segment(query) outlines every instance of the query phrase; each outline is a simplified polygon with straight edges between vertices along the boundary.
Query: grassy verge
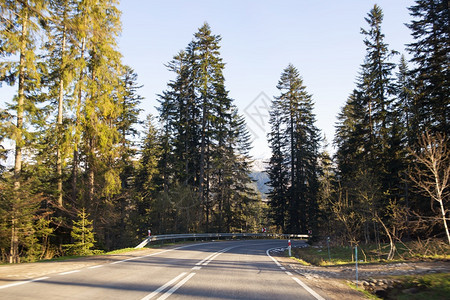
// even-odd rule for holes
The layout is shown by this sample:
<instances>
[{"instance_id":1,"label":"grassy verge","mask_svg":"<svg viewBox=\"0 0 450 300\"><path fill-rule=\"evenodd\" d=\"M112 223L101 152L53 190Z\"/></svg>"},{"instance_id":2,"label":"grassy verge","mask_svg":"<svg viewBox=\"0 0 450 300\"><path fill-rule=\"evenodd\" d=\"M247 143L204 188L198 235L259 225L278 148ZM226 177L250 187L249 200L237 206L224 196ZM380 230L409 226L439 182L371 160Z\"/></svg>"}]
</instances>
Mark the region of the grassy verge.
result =
<instances>
[{"instance_id":1,"label":"grassy verge","mask_svg":"<svg viewBox=\"0 0 450 300\"><path fill-rule=\"evenodd\" d=\"M449 299L450 293L450 273L440 273L438 274L406 276L395 276L395 280L399 280L402 282L387 290L387 294L386 299L413 300L425 299L430 300L440 300Z\"/></svg>"},{"instance_id":2,"label":"grassy verge","mask_svg":"<svg viewBox=\"0 0 450 300\"><path fill-rule=\"evenodd\" d=\"M389 251L389 245L383 245L379 247L376 245L362 245L358 247L358 261L361 263L381 263L405 261L430 260L446 260L450 259L450 246L441 244L437 245L427 245L426 249L423 245L418 246L416 242L412 242L407 244L400 244L396 245L397 251L393 260L387 261L386 258ZM330 247L330 255L326 246L312 246L305 248L293 248L292 253L294 257L313 265L319 266L336 265L349 264L354 263L354 257L355 251L353 247L345 246L334 246Z\"/></svg>"},{"instance_id":3,"label":"grassy verge","mask_svg":"<svg viewBox=\"0 0 450 300\"><path fill-rule=\"evenodd\" d=\"M144 248L136 249L134 247L130 248L127 248L119 249L107 252L103 252L102 250L94 250L94 253L90 255L80 256L74 256L76 255L68 256L63 256L57 257L50 259L41 260L35 262L43 262L62 261L79 258L86 257L96 256L101 255L112 255L121 254L133 251L139 251L144 250L149 248L154 249L182 244L194 243L192 242L194 241L178 241L180 242L160 243L155 243L149 244L145 247Z\"/></svg>"},{"instance_id":4,"label":"grassy verge","mask_svg":"<svg viewBox=\"0 0 450 300\"><path fill-rule=\"evenodd\" d=\"M368 299L376 300L380 300L383 298L380 298L377 296L371 293L360 287L356 287L356 285L352 283L347 283L348 286L357 291L362 293Z\"/></svg>"}]
</instances>

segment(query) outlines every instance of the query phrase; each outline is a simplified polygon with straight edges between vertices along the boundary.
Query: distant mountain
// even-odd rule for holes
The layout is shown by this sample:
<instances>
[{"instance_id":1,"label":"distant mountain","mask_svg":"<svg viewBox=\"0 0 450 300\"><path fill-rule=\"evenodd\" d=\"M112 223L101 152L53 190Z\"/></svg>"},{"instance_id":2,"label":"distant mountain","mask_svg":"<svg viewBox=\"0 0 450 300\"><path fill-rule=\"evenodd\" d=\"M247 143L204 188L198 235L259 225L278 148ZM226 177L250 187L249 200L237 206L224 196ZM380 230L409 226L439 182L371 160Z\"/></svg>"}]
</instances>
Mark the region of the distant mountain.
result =
<instances>
[{"instance_id":1,"label":"distant mountain","mask_svg":"<svg viewBox=\"0 0 450 300\"><path fill-rule=\"evenodd\" d=\"M264 172L266 170L267 166L266 160L264 159L255 159L252 164L251 169L252 172Z\"/></svg>"},{"instance_id":2,"label":"distant mountain","mask_svg":"<svg viewBox=\"0 0 450 300\"><path fill-rule=\"evenodd\" d=\"M252 165L250 177L254 180L255 180L255 184L257 189L261 194L261 198L265 199L267 198L267 194L269 191L269 186L266 185L269 180L269 178L266 172L265 172L267 165L267 163L262 159L255 159Z\"/></svg>"},{"instance_id":3,"label":"distant mountain","mask_svg":"<svg viewBox=\"0 0 450 300\"><path fill-rule=\"evenodd\" d=\"M264 172L254 172L250 174L250 176L254 181L255 179L255 183L257 190L261 193L261 197L264 199L268 198L267 197L267 193L269 192L269 186L266 185L269 180L269 176Z\"/></svg>"}]
</instances>

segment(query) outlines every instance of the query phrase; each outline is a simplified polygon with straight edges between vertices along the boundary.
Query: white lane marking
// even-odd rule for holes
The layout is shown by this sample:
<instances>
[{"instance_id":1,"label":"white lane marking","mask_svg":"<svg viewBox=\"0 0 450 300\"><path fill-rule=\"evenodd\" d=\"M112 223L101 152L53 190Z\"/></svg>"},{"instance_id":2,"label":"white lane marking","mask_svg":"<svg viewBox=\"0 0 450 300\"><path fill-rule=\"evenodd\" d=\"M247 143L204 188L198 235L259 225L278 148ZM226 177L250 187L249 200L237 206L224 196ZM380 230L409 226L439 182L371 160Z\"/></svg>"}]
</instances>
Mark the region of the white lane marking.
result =
<instances>
[{"instance_id":1,"label":"white lane marking","mask_svg":"<svg viewBox=\"0 0 450 300\"><path fill-rule=\"evenodd\" d=\"M216 252L212 254L200 261L201 262L196 263L196 266L201 265L207 265L214 259L219 255L223 253L236 247L237 247L236 245L235 247L231 247L225 248Z\"/></svg>"},{"instance_id":2,"label":"white lane marking","mask_svg":"<svg viewBox=\"0 0 450 300\"><path fill-rule=\"evenodd\" d=\"M162 291L164 290L171 285L187 274L187 272L183 272L176 277L171 280L153 292L141 299L142 300L148 300L154 297Z\"/></svg>"},{"instance_id":3,"label":"white lane marking","mask_svg":"<svg viewBox=\"0 0 450 300\"><path fill-rule=\"evenodd\" d=\"M223 253L228 251L229 250L236 247L229 247L224 249L223 249L217 252L210 258L205 262L202 265L206 266L207 265L218 256Z\"/></svg>"},{"instance_id":4,"label":"white lane marking","mask_svg":"<svg viewBox=\"0 0 450 300\"><path fill-rule=\"evenodd\" d=\"M196 264L191 270L199 270L203 267L200 265L206 265L208 264L219 255L235 247L229 247L213 253ZM140 300L147 300L151 299L161 292L184 276L186 274L186 271L175 278L165 284L150 294ZM189 275L168 291L157 299L165 299L168 297L186 282L193 276L196 274L191 272ZM157 254L178 249L187 247L185 246L181 247L174 249L170 249L155 254ZM187 246L192 246L191 244Z\"/></svg>"},{"instance_id":5,"label":"white lane marking","mask_svg":"<svg viewBox=\"0 0 450 300\"><path fill-rule=\"evenodd\" d=\"M57 274L59 275L66 275L79 272L82 270L74 270L72 271L70 271Z\"/></svg>"},{"instance_id":6,"label":"white lane marking","mask_svg":"<svg viewBox=\"0 0 450 300\"><path fill-rule=\"evenodd\" d=\"M286 274L290 276L294 276L293 275L291 272L287 271L286 270Z\"/></svg>"},{"instance_id":7,"label":"white lane marking","mask_svg":"<svg viewBox=\"0 0 450 300\"><path fill-rule=\"evenodd\" d=\"M326 300L318 294L303 282L301 280L297 278L292 276L291 278L295 281L311 294L313 296L318 300Z\"/></svg>"},{"instance_id":8,"label":"white lane marking","mask_svg":"<svg viewBox=\"0 0 450 300\"><path fill-rule=\"evenodd\" d=\"M284 267L280 267L281 270L286 270L286 268Z\"/></svg>"},{"instance_id":9,"label":"white lane marking","mask_svg":"<svg viewBox=\"0 0 450 300\"><path fill-rule=\"evenodd\" d=\"M318 300L326 300L318 294L303 282L299 279L293 276L290 276L293 274L289 272L291 274L287 274L295 281L307 291ZM271 258L276 264L278 266L282 269L282 265L274 258L269 254L270 251L279 248L273 248L266 250L266 252L267 256ZM288 273L287 270L286 273Z\"/></svg>"},{"instance_id":10,"label":"white lane marking","mask_svg":"<svg viewBox=\"0 0 450 300\"><path fill-rule=\"evenodd\" d=\"M128 258L128 259L118 261L110 263L111 265L120 263L132 260L140 259L146 257L154 256L160 254L176 250L184 248L191 247L199 245L200 244L190 244L192 245L187 245L178 247L171 249L169 249L155 253L149 254L144 256ZM200 245L211 244L209 243L204 243Z\"/></svg>"},{"instance_id":11,"label":"white lane marking","mask_svg":"<svg viewBox=\"0 0 450 300\"><path fill-rule=\"evenodd\" d=\"M193 277L196 273L191 273L187 276L177 284L168 291L158 298L158 300L164 300L166 299L178 289L186 283L189 279Z\"/></svg>"},{"instance_id":12,"label":"white lane marking","mask_svg":"<svg viewBox=\"0 0 450 300\"><path fill-rule=\"evenodd\" d=\"M105 265L98 265L94 266L88 267L88 269L93 269L102 267Z\"/></svg>"},{"instance_id":13,"label":"white lane marking","mask_svg":"<svg viewBox=\"0 0 450 300\"><path fill-rule=\"evenodd\" d=\"M32 282L34 282L44 280L50 278L48 277L43 277L39 278L25 281L22 281L6 285L0 286L0 289L2 289L17 286Z\"/></svg>"},{"instance_id":14,"label":"white lane marking","mask_svg":"<svg viewBox=\"0 0 450 300\"><path fill-rule=\"evenodd\" d=\"M281 264L269 254L270 251L275 249L279 249L277 248L273 248L266 250L266 252L267 256L273 260L278 267L281 267Z\"/></svg>"},{"instance_id":15,"label":"white lane marking","mask_svg":"<svg viewBox=\"0 0 450 300\"><path fill-rule=\"evenodd\" d=\"M118 261L110 263L112 265L128 261L137 259L142 258L144 257L137 257L135 258L130 258L123 260Z\"/></svg>"},{"instance_id":16,"label":"white lane marking","mask_svg":"<svg viewBox=\"0 0 450 300\"><path fill-rule=\"evenodd\" d=\"M216 254L217 252L214 253L205 258L199 262L195 264L196 266L199 265L203 264L204 262Z\"/></svg>"}]
</instances>

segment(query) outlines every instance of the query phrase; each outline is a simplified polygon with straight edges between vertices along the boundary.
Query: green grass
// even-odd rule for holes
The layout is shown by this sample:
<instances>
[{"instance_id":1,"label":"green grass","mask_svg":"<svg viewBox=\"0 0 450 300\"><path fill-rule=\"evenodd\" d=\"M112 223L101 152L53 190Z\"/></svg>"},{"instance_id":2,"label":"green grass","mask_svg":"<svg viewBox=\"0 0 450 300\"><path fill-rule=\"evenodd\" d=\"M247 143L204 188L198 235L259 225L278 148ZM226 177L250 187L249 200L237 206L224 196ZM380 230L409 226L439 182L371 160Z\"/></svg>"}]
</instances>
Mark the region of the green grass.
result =
<instances>
[{"instance_id":1,"label":"green grass","mask_svg":"<svg viewBox=\"0 0 450 300\"><path fill-rule=\"evenodd\" d=\"M124 253L132 251L137 251L145 249L146 248L136 249L133 247L131 248L127 248L119 249L111 251L104 253L106 255L111 255Z\"/></svg>"},{"instance_id":2,"label":"green grass","mask_svg":"<svg viewBox=\"0 0 450 300\"><path fill-rule=\"evenodd\" d=\"M380 249L375 245L362 245L358 247L358 261L361 263L381 263L407 261L414 261L426 259L435 260L446 260L450 259L450 246L441 244L424 246L422 245L417 246L417 242L412 242L405 245L400 243L396 245L397 252L393 260L388 261L386 260L389 249L389 245L382 245ZM329 258L327 247L319 247L315 246L303 248L293 248L292 253L294 257L313 265L320 266L335 265L350 264L354 263L353 256L355 251L353 247L347 246L330 246L331 262Z\"/></svg>"},{"instance_id":3,"label":"green grass","mask_svg":"<svg viewBox=\"0 0 450 300\"><path fill-rule=\"evenodd\" d=\"M84 257L86 256L81 256L73 255L71 256L64 256L56 257L49 259L45 259L37 261L35 261L39 263L42 262L48 262L59 261L63 261L73 259Z\"/></svg>"},{"instance_id":4,"label":"green grass","mask_svg":"<svg viewBox=\"0 0 450 300\"><path fill-rule=\"evenodd\" d=\"M372 294L364 289L359 287L356 287L356 285L352 283L347 283L348 286L355 290L364 294L367 299L377 300L381 300L382 299L376 296L377 295Z\"/></svg>"},{"instance_id":5,"label":"green grass","mask_svg":"<svg viewBox=\"0 0 450 300\"><path fill-rule=\"evenodd\" d=\"M403 282L388 291L387 299L412 300L426 299L429 300L442 300L449 299L450 293L450 273L441 273L437 274L404 276L395 276L394 278ZM405 290L412 289L413 287L417 290L413 293L405 293Z\"/></svg>"}]
</instances>

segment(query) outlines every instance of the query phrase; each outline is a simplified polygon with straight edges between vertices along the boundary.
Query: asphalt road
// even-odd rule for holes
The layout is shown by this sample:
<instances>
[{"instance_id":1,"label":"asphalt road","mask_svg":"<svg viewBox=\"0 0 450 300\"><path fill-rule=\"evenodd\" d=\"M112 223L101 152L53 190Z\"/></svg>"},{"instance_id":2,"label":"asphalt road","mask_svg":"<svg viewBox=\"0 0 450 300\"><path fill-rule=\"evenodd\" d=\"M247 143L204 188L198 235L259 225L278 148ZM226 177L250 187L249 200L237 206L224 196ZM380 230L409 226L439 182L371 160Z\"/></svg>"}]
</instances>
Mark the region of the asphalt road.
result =
<instances>
[{"instance_id":1,"label":"asphalt road","mask_svg":"<svg viewBox=\"0 0 450 300\"><path fill-rule=\"evenodd\" d=\"M148 255L120 261L110 262L67 272L51 274L33 280L14 282L0 287L0 299L131 299L234 299L324 299L304 283L299 277L283 268L268 250L287 246L287 240L246 240L244 241L221 241L188 245L167 249ZM293 245L303 243L300 241L293 241Z\"/></svg>"}]
</instances>

